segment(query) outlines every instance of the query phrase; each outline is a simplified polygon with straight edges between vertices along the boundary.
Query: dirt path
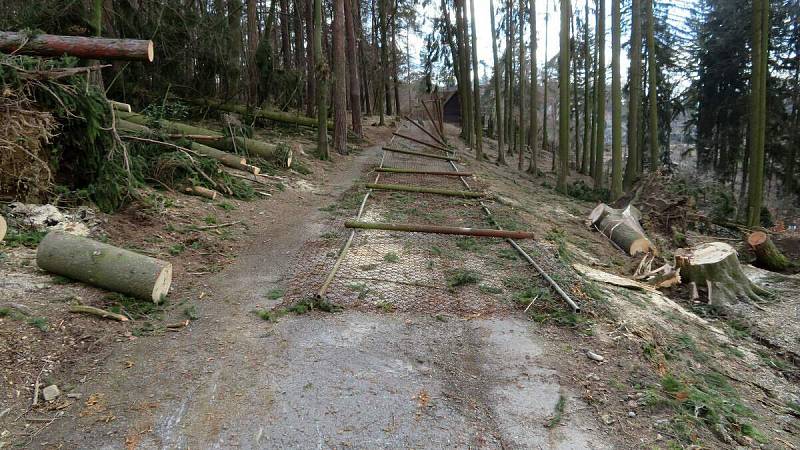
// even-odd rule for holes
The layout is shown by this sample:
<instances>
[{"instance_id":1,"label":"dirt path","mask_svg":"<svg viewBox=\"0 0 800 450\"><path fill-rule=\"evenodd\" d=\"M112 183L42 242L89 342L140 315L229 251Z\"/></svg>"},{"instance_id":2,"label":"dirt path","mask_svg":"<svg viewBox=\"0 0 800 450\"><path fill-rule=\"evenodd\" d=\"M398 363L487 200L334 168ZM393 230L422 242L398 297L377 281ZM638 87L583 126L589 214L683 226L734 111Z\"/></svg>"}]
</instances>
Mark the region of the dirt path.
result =
<instances>
[{"instance_id":1,"label":"dirt path","mask_svg":"<svg viewBox=\"0 0 800 450\"><path fill-rule=\"evenodd\" d=\"M281 198L300 195L292 190L283 193L265 214L269 226L258 232L251 245L232 266L210 279L197 293L200 318L187 330L159 339L142 339L125 344L78 388L84 399L38 436L34 443L42 447L83 448L304 448L316 447L501 448L608 448L595 432L599 427L583 411L585 406L559 384L559 374L546 364L559 348L542 340L530 322L521 318L474 320L409 313L385 314L351 311L335 314L287 315L275 324L262 321L251 312L267 303L265 293L284 285L291 276L293 257L305 242L323 233L324 215L318 209L349 188L367 164L374 165L380 155L378 146L365 151L347 167L334 170L320 192L305 195L301 204L281 207ZM563 396L564 420L553 428L544 426L554 415Z\"/></svg>"}]
</instances>

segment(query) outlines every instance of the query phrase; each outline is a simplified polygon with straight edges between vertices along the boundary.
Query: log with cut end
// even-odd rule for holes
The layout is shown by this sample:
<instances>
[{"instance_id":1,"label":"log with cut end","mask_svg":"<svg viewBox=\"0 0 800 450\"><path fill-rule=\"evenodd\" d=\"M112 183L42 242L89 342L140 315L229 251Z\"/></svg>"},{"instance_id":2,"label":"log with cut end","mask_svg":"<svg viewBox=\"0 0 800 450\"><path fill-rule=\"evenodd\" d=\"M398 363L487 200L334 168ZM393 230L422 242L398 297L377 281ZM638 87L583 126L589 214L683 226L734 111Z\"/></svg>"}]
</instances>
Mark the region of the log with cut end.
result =
<instances>
[{"instance_id":1,"label":"log with cut end","mask_svg":"<svg viewBox=\"0 0 800 450\"><path fill-rule=\"evenodd\" d=\"M154 55L153 41L147 40L123 39L115 39L92 37L68 36L41 34L36 35L25 33L0 31L0 52L22 54L38 56L59 56L68 55L80 58L101 60L106 59L143 61L152 62Z\"/></svg>"},{"instance_id":2,"label":"log with cut end","mask_svg":"<svg viewBox=\"0 0 800 450\"><path fill-rule=\"evenodd\" d=\"M127 113L131 113L132 111L131 105L126 103L114 101L112 100L108 100L109 104L117 111L122 111Z\"/></svg>"},{"instance_id":3,"label":"log with cut end","mask_svg":"<svg viewBox=\"0 0 800 450\"><path fill-rule=\"evenodd\" d=\"M218 196L222 196L217 191L200 186L185 187L185 192L189 194L198 196L206 198L211 200L215 200Z\"/></svg>"},{"instance_id":4,"label":"log with cut end","mask_svg":"<svg viewBox=\"0 0 800 450\"><path fill-rule=\"evenodd\" d=\"M748 236L747 243L756 255L756 265L765 269L772 271L782 271L787 269L789 265L789 261L780 251L771 240L768 234L762 231L757 231L752 233Z\"/></svg>"},{"instance_id":5,"label":"log with cut end","mask_svg":"<svg viewBox=\"0 0 800 450\"><path fill-rule=\"evenodd\" d=\"M43 270L100 287L105 289L158 303L168 294L172 279L172 267L170 263L86 238L61 232L49 232L39 244L36 257L37 265Z\"/></svg>"},{"instance_id":6,"label":"log with cut end","mask_svg":"<svg viewBox=\"0 0 800 450\"><path fill-rule=\"evenodd\" d=\"M181 135L192 141L221 150L231 152L235 149L247 151L251 156L258 156L272 161L276 161L287 167L291 166L292 149L282 145L271 144L248 138L237 137L233 138L225 136L221 133L203 128L163 119L155 122L166 132ZM151 120L140 114L118 111L118 124L127 122L126 127L132 128L129 124L137 125L137 129L131 129L130 131L153 134L153 130L148 127Z\"/></svg>"},{"instance_id":7,"label":"log with cut end","mask_svg":"<svg viewBox=\"0 0 800 450\"><path fill-rule=\"evenodd\" d=\"M658 253L639 223L642 214L633 206L629 206L623 210L612 208L605 204L599 204L591 213L589 218L592 225L625 252L632 256L642 253L652 252Z\"/></svg>"},{"instance_id":8,"label":"log with cut end","mask_svg":"<svg viewBox=\"0 0 800 450\"><path fill-rule=\"evenodd\" d=\"M260 173L260 169L251 165L247 164L247 160L243 157L222 151L215 148L194 142L191 142L188 148L204 156L212 158L229 167L256 174Z\"/></svg>"},{"instance_id":9,"label":"log with cut end","mask_svg":"<svg viewBox=\"0 0 800 450\"><path fill-rule=\"evenodd\" d=\"M735 249L728 244L720 242L712 242L699 245L689 249L680 249L675 252L675 266L679 270L683 280L695 284L701 288L706 287L709 292L709 304L722 307L736 303L741 299L756 302L762 301L764 296L768 296L769 292L761 288L748 279L742 269Z\"/></svg>"},{"instance_id":10,"label":"log with cut end","mask_svg":"<svg viewBox=\"0 0 800 450\"><path fill-rule=\"evenodd\" d=\"M4 238L6 234L7 230L7 224L3 216L0 216L0 240L1 242Z\"/></svg>"}]
</instances>

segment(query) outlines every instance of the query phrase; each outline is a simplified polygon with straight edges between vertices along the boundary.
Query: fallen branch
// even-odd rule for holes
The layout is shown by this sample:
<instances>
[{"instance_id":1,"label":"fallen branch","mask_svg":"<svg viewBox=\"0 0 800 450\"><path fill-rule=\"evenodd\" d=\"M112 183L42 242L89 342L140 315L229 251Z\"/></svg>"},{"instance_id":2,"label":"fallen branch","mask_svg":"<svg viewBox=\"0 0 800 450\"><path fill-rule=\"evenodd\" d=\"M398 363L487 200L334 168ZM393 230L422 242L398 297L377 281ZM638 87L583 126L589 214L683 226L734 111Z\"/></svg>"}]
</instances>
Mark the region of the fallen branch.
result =
<instances>
[{"instance_id":1,"label":"fallen branch","mask_svg":"<svg viewBox=\"0 0 800 450\"><path fill-rule=\"evenodd\" d=\"M421 186L407 185L383 184L376 184L370 183L365 186L370 189L408 192L425 193L468 198L480 198L484 197L484 194L479 192L458 190L454 190L438 188L430 188Z\"/></svg>"},{"instance_id":2,"label":"fallen branch","mask_svg":"<svg viewBox=\"0 0 800 450\"><path fill-rule=\"evenodd\" d=\"M123 315L115 313L98 308L90 306L82 305L72 305L69 309L70 312L77 313L84 313L98 316L104 318L116 320L121 322L125 322L129 321L129 318Z\"/></svg>"},{"instance_id":3,"label":"fallen branch","mask_svg":"<svg viewBox=\"0 0 800 450\"><path fill-rule=\"evenodd\" d=\"M457 227L440 226L419 224L401 224L379 223L355 221L348 221L344 223L346 228L353 228L375 230L430 233L437 234L460 235L482 237L493 237L517 239L529 239L534 237L533 233L521 231L514 231L491 229L484 229Z\"/></svg>"}]
</instances>

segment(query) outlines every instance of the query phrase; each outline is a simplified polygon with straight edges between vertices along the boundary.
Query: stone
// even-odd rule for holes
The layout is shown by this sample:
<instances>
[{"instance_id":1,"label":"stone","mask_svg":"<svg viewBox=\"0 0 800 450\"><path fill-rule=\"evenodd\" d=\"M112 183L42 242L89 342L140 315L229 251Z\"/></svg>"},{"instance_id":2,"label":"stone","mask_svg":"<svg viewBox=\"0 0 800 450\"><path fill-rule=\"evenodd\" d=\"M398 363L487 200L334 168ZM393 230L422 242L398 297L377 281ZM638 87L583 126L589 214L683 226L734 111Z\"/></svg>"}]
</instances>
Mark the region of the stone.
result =
<instances>
[{"instance_id":1,"label":"stone","mask_svg":"<svg viewBox=\"0 0 800 450\"><path fill-rule=\"evenodd\" d=\"M604 361L604 357L591 351L586 351L586 356L590 359L595 361L600 362Z\"/></svg>"},{"instance_id":2,"label":"stone","mask_svg":"<svg viewBox=\"0 0 800 450\"><path fill-rule=\"evenodd\" d=\"M61 393L59 389L56 385L49 385L43 389L42 394L46 402L47 401L52 401L59 397Z\"/></svg>"}]
</instances>

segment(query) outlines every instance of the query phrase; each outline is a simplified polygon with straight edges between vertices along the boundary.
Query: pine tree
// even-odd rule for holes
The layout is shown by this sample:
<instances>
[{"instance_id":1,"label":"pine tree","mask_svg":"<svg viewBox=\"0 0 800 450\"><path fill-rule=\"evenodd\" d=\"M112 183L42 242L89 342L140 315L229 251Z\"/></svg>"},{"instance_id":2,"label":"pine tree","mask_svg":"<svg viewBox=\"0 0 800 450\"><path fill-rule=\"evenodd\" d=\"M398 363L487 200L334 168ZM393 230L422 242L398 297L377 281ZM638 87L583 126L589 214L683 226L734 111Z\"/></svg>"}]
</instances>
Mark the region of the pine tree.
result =
<instances>
[{"instance_id":1,"label":"pine tree","mask_svg":"<svg viewBox=\"0 0 800 450\"><path fill-rule=\"evenodd\" d=\"M502 83L501 76L501 70L498 56L497 35L500 31L496 28L495 19L494 1L490 0L490 13L492 36L494 71L495 110L496 122L495 129L498 142L498 153L497 162L500 164L505 164L504 135L504 121L501 97L501 87Z\"/></svg>"},{"instance_id":2,"label":"pine tree","mask_svg":"<svg viewBox=\"0 0 800 450\"><path fill-rule=\"evenodd\" d=\"M476 160L481 161L483 157L483 126L481 102L480 85L478 68L477 45L474 0L470 0L470 13L472 58L473 78L473 104L474 108L473 119L475 143Z\"/></svg>"},{"instance_id":3,"label":"pine tree","mask_svg":"<svg viewBox=\"0 0 800 450\"><path fill-rule=\"evenodd\" d=\"M747 219L747 225L752 227L760 225L764 183L764 156L766 117L766 81L768 77L769 8L769 0L753 0L752 27L752 55L750 137L750 150Z\"/></svg>"},{"instance_id":4,"label":"pine tree","mask_svg":"<svg viewBox=\"0 0 800 450\"><path fill-rule=\"evenodd\" d=\"M329 70L322 49L322 0L314 0L314 52L316 64L315 74L317 81L317 101L318 135L317 143L318 149L318 156L322 159L326 160L330 157L328 149L327 125L328 107L327 109L328 83Z\"/></svg>"},{"instance_id":5,"label":"pine tree","mask_svg":"<svg viewBox=\"0 0 800 450\"><path fill-rule=\"evenodd\" d=\"M621 115L622 111L621 79L620 66L621 39L621 0L612 0L612 169L611 200L617 200L623 195L622 172L622 151L621 147L622 135Z\"/></svg>"},{"instance_id":6,"label":"pine tree","mask_svg":"<svg viewBox=\"0 0 800 450\"><path fill-rule=\"evenodd\" d=\"M527 141L526 136L526 127L525 110L528 106L525 101L526 89L525 47L524 36L524 22L525 2L528 0L520 0L518 13L519 21L519 94L518 102L519 126L519 141L518 164L518 170L524 170L524 160L525 154L523 147Z\"/></svg>"},{"instance_id":7,"label":"pine tree","mask_svg":"<svg viewBox=\"0 0 800 450\"><path fill-rule=\"evenodd\" d=\"M333 90L334 124L333 143L335 151L340 154L347 154L347 116L346 111L347 77L345 42L345 9L344 4L345 0L334 0L333 34L332 32L333 46L334 90Z\"/></svg>"},{"instance_id":8,"label":"pine tree","mask_svg":"<svg viewBox=\"0 0 800 450\"><path fill-rule=\"evenodd\" d=\"M559 71L559 160L557 176L557 191L565 193L567 189L566 181L569 170L569 146L570 136L569 132L570 108L570 94L569 90L570 76L570 35L569 37L571 5L569 0L561 0L561 16Z\"/></svg>"},{"instance_id":9,"label":"pine tree","mask_svg":"<svg viewBox=\"0 0 800 450\"><path fill-rule=\"evenodd\" d=\"M649 119L648 131L650 152L650 167L654 173L660 165L660 155L658 141L658 122L657 79L656 52L655 33L654 0L646 0L648 13L647 34L648 59Z\"/></svg>"},{"instance_id":10,"label":"pine tree","mask_svg":"<svg viewBox=\"0 0 800 450\"><path fill-rule=\"evenodd\" d=\"M628 156L623 183L625 190L630 189L639 177L642 157L639 144L640 132L640 119L642 76L641 70L642 66L641 48L642 44L641 29L641 0L632 0L631 50L629 100L628 135Z\"/></svg>"},{"instance_id":11,"label":"pine tree","mask_svg":"<svg viewBox=\"0 0 800 450\"><path fill-rule=\"evenodd\" d=\"M596 125L595 161L593 174L594 184L596 188L602 188L604 184L603 176L604 170L605 133L606 79L605 44L605 0L598 0L598 6L597 17L598 25L596 34L598 51L597 64L597 79L596 83L597 99L595 107L596 121Z\"/></svg>"},{"instance_id":12,"label":"pine tree","mask_svg":"<svg viewBox=\"0 0 800 450\"><path fill-rule=\"evenodd\" d=\"M538 138L539 125L538 120L538 82L536 52L537 52L536 13L535 0L530 0L530 12L529 16L530 34L531 73L530 80L531 85L530 102L530 120L529 137L528 141L530 148L530 156L531 160L528 168L528 172L534 175L538 175L538 165L537 163L539 143Z\"/></svg>"}]
</instances>

